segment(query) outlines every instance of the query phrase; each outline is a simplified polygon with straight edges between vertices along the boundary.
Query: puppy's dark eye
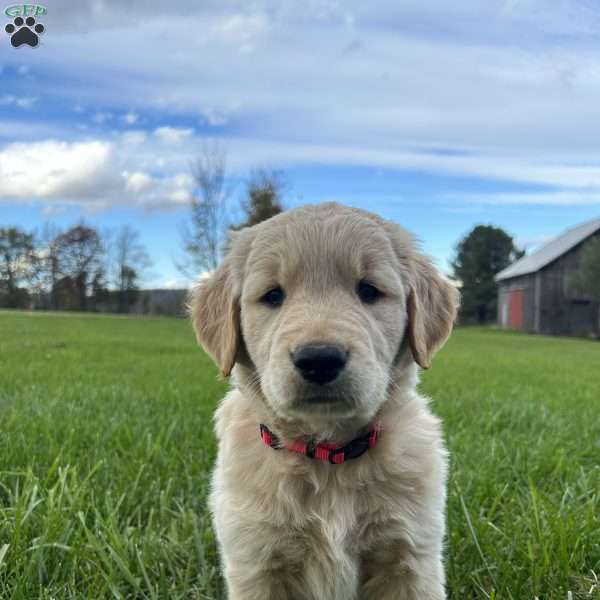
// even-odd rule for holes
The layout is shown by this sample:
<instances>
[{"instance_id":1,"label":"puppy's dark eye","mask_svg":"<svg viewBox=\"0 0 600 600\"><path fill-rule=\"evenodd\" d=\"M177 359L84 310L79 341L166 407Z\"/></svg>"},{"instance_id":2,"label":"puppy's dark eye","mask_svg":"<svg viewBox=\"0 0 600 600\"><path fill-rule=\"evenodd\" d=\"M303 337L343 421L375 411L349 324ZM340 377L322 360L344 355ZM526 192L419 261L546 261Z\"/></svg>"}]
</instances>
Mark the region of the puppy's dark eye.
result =
<instances>
[{"instance_id":1,"label":"puppy's dark eye","mask_svg":"<svg viewBox=\"0 0 600 600\"><path fill-rule=\"evenodd\" d=\"M270 290L264 295L262 296L261 301L263 303L273 307L277 307L281 306L284 300L285 296L284 292L281 287L278 286Z\"/></svg>"},{"instance_id":2,"label":"puppy's dark eye","mask_svg":"<svg viewBox=\"0 0 600 600\"><path fill-rule=\"evenodd\" d=\"M368 304L372 304L374 303L383 296L383 293L373 285L362 279L357 286L357 293L363 303Z\"/></svg>"}]
</instances>

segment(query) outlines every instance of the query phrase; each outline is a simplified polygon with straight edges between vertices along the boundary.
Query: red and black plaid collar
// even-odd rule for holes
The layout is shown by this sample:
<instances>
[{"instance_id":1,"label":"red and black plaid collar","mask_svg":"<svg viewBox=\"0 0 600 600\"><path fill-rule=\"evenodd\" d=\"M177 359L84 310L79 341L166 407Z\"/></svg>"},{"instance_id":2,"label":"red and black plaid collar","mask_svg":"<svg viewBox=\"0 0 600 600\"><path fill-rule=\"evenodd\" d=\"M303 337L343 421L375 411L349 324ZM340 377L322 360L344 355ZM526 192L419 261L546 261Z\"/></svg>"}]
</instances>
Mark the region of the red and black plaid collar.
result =
<instances>
[{"instance_id":1,"label":"red and black plaid collar","mask_svg":"<svg viewBox=\"0 0 600 600\"><path fill-rule=\"evenodd\" d=\"M276 435L268 429L266 425L260 423L260 437L265 444L276 450L283 449L303 454L307 457L329 462L333 464L341 464L348 460L360 457L369 449L375 446L379 437L380 432L378 424L362 436L356 438L344 445L326 442L315 443L311 441L307 442L298 441L282 443Z\"/></svg>"}]
</instances>

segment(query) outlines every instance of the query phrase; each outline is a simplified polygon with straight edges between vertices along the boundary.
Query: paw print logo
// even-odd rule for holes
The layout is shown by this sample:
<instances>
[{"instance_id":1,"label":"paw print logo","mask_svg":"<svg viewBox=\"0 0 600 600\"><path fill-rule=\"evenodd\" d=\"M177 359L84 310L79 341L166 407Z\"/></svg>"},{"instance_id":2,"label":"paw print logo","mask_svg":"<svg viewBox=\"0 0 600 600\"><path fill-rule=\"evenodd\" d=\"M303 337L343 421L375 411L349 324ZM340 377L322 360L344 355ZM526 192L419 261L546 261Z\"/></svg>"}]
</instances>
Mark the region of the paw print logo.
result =
<instances>
[{"instance_id":1,"label":"paw print logo","mask_svg":"<svg viewBox=\"0 0 600 600\"><path fill-rule=\"evenodd\" d=\"M44 25L37 23L33 17L28 17L24 20L22 17L18 16L14 19L13 24L7 24L5 28L6 33L11 35L10 41L13 47L18 47L25 44L35 48L39 42L39 34L42 34L45 30Z\"/></svg>"}]
</instances>

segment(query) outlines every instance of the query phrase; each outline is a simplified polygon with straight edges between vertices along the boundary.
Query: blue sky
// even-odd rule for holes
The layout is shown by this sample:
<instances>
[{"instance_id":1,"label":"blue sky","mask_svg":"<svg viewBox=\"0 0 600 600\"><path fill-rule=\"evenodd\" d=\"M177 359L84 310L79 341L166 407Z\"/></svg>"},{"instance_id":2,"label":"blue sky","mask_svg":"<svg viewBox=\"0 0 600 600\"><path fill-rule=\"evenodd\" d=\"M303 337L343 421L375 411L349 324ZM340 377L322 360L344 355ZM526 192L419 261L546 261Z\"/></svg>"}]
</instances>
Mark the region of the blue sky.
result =
<instances>
[{"instance_id":1,"label":"blue sky","mask_svg":"<svg viewBox=\"0 0 600 600\"><path fill-rule=\"evenodd\" d=\"M227 152L228 170L235 185L229 212L235 221L245 179L252 168L278 168L287 174L286 206L332 199L373 210L406 226L422 240L425 249L447 270L457 240L479 222L503 227L528 249L569 226L600 215L600 5L595 1L463 0L458 3L434 0L356 2L352 0L159 2L148 0L131 3L83 0L79 2L47 2L41 46L12 48L2 26L0 42L0 224L39 228L48 220L65 227L82 218L101 228L130 224L137 228L155 263L143 282L148 286L174 286L183 283L173 264L179 253L179 232L193 188L189 165L208 141L217 141Z\"/></svg>"}]
</instances>

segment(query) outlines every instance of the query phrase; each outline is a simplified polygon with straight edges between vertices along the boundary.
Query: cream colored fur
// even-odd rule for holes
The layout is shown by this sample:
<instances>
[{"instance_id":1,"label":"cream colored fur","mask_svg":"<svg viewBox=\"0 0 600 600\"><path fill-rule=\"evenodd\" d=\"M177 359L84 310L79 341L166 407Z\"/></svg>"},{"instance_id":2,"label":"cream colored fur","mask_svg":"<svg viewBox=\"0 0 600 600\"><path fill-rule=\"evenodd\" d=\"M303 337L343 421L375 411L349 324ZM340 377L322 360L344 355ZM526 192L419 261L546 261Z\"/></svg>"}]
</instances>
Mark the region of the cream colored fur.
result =
<instances>
[{"instance_id":1,"label":"cream colored fur","mask_svg":"<svg viewBox=\"0 0 600 600\"><path fill-rule=\"evenodd\" d=\"M190 309L198 339L226 375L234 373L234 388L222 401L215 417L219 447L210 500L230 600L439 600L445 598L442 555L445 519L446 456L439 421L429 410L427 399L417 393L417 364L425 368L451 331L458 302L457 291L416 248L412 237L398 226L368 212L331 203L295 209L236 234L223 264L194 290ZM259 423L264 423L282 439L317 439L344 442L363 432L374 421L381 425L380 443L361 457L336 466L284 450L274 451L259 439ZM309 385L295 370L289 354L300 345L311 342L333 342L349 351L347 366L335 381L324 386ZM373 305L361 302L355 288L362 279L374 285L384 293ZM286 292L281 307L267 306L260 298L277 285ZM315 402L322 394L335 402Z\"/></svg>"}]
</instances>

